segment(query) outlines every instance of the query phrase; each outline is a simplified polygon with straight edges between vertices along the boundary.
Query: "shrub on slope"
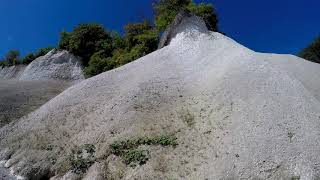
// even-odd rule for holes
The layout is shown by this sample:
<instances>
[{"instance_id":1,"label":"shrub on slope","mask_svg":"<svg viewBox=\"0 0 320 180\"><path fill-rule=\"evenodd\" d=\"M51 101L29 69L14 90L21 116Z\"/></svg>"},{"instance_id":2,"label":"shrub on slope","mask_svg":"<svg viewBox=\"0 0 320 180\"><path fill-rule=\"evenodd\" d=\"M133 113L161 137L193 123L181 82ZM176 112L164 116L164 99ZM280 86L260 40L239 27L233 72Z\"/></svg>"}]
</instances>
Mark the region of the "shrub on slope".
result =
<instances>
[{"instance_id":1,"label":"shrub on slope","mask_svg":"<svg viewBox=\"0 0 320 180\"><path fill-rule=\"evenodd\" d=\"M313 62L320 63L320 37L319 37L315 39L309 46L302 50L299 54L299 56L305 59L309 60Z\"/></svg>"},{"instance_id":2,"label":"shrub on slope","mask_svg":"<svg viewBox=\"0 0 320 180\"><path fill-rule=\"evenodd\" d=\"M178 13L182 10L188 10L200 17L203 18L209 30L214 31L218 31L218 26L217 28L218 20L217 15L212 4L206 3L195 4L192 0L159 0L154 3L154 8L156 16L155 17L155 24L158 30L161 31L165 30L165 29L174 19Z\"/></svg>"},{"instance_id":3,"label":"shrub on slope","mask_svg":"<svg viewBox=\"0 0 320 180\"><path fill-rule=\"evenodd\" d=\"M36 51L36 53L31 53L27 54L23 59L22 57L22 63L25 64L29 64L34 60L37 58L45 55L53 49L52 47L49 47L45 48L41 48Z\"/></svg>"}]
</instances>

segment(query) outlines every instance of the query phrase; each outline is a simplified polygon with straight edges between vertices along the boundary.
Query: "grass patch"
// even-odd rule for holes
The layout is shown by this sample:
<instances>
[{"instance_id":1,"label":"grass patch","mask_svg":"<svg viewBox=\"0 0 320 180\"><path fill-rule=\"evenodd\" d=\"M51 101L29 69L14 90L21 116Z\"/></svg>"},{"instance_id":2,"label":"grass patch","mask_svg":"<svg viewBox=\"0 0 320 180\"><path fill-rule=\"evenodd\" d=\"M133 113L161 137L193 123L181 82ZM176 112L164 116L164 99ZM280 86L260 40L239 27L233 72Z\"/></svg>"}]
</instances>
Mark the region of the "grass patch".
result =
<instances>
[{"instance_id":1,"label":"grass patch","mask_svg":"<svg viewBox=\"0 0 320 180\"><path fill-rule=\"evenodd\" d=\"M78 148L73 150L72 153L69 158L70 164L73 172L77 174L85 173L88 168L95 162L95 146L91 144L86 144L82 146L81 146Z\"/></svg>"},{"instance_id":2,"label":"grass patch","mask_svg":"<svg viewBox=\"0 0 320 180\"><path fill-rule=\"evenodd\" d=\"M133 149L129 149L124 153L122 158L123 158L125 163L128 164L133 165L131 166L136 166L137 164L141 165L145 164L148 160L150 156L149 157L149 152L147 150Z\"/></svg>"},{"instance_id":3,"label":"grass patch","mask_svg":"<svg viewBox=\"0 0 320 180\"><path fill-rule=\"evenodd\" d=\"M172 146L174 147L178 145L176 137L171 135L162 135L164 136L146 137L142 137L134 139L130 139L122 141L117 141L110 145L111 150L112 154L119 156L123 159L126 164L131 166L142 165L146 163L149 158L149 152L146 150L141 150L137 148L141 145L155 145L168 146Z\"/></svg>"}]
</instances>

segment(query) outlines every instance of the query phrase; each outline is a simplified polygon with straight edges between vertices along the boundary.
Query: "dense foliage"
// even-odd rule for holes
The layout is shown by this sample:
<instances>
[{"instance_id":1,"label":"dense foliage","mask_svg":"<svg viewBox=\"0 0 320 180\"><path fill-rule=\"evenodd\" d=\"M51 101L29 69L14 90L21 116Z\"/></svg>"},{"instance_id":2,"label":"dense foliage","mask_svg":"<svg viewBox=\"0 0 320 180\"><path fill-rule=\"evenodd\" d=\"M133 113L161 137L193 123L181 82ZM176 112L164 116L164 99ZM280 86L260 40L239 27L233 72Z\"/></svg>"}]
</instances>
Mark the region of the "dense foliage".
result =
<instances>
[{"instance_id":1,"label":"dense foliage","mask_svg":"<svg viewBox=\"0 0 320 180\"><path fill-rule=\"evenodd\" d=\"M213 31L217 31L219 29L217 28L218 20L217 15L212 4L203 3L197 4L190 0L159 0L154 3L155 15L156 13L155 20L155 25L158 30L161 31L165 30L165 29L174 19L177 14L182 10L188 10L195 14L196 15L203 18L207 25L209 29Z\"/></svg>"},{"instance_id":2,"label":"dense foliage","mask_svg":"<svg viewBox=\"0 0 320 180\"><path fill-rule=\"evenodd\" d=\"M319 37L315 39L309 46L302 50L299 54L299 56L305 59L309 60L313 62L320 63L320 37Z\"/></svg>"},{"instance_id":3,"label":"dense foliage","mask_svg":"<svg viewBox=\"0 0 320 180\"><path fill-rule=\"evenodd\" d=\"M92 76L100 73L128 63L153 51L156 50L158 41L158 34L156 30L146 21L140 23L131 23L125 26L125 31L124 38L116 34L110 34L111 39L110 41L110 45L103 48L93 54L90 58L88 65L85 69L85 75Z\"/></svg>"},{"instance_id":4,"label":"dense foliage","mask_svg":"<svg viewBox=\"0 0 320 180\"><path fill-rule=\"evenodd\" d=\"M159 35L174 18L181 9L186 9L203 18L210 29L216 31L217 29L217 17L213 7L211 4L196 4L190 0L159 0L153 5L156 13L155 22L155 26L146 21L135 23L129 23L124 28L124 35L122 36L116 33L106 31L102 25L94 24L81 24L74 28L73 32L62 32L59 44L59 49L65 49L82 58L85 74L90 77L111 69L121 66L156 50L159 39Z\"/></svg>"},{"instance_id":5,"label":"dense foliage","mask_svg":"<svg viewBox=\"0 0 320 180\"><path fill-rule=\"evenodd\" d=\"M120 35L117 33L107 31L102 25L93 23L87 24L80 24L74 28L72 32L61 32L57 49L67 50L77 56L81 57L84 71L86 75L90 77L111 69L121 66L141 57L156 50L160 35L167 25L171 23L177 14L183 9L188 10L201 17L205 20L209 29L216 31L217 29L217 17L212 5L205 3L197 4L190 0L158 0L154 2L155 20L154 24L147 21L127 24L124 28L124 34ZM4 61L0 61L0 66L14 65L20 62L24 64L29 64L35 59L48 53L53 48L41 48L35 53L29 53L19 61L19 53L16 51L10 51Z\"/></svg>"},{"instance_id":6,"label":"dense foliage","mask_svg":"<svg viewBox=\"0 0 320 180\"><path fill-rule=\"evenodd\" d=\"M83 58L83 64L84 66L88 65L89 60L92 55L96 52L98 52L102 50L109 53L112 51L111 42L111 37L109 33L107 33L103 26L98 24L79 24L72 32L66 33L68 32L62 32L61 35L61 39L59 43L59 49L64 49L69 51L74 54Z\"/></svg>"}]
</instances>

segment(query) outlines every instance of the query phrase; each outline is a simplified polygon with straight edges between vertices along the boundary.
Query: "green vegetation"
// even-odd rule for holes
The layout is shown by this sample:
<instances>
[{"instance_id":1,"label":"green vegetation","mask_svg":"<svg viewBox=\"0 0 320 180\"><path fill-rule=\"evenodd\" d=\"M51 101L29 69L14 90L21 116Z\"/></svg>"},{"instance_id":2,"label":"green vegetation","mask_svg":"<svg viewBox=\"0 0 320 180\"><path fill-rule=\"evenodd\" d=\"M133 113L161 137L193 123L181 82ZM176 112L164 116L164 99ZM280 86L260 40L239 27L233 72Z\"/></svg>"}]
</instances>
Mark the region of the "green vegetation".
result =
<instances>
[{"instance_id":1,"label":"green vegetation","mask_svg":"<svg viewBox=\"0 0 320 180\"><path fill-rule=\"evenodd\" d=\"M5 63L0 64L3 66L12 66L17 65L19 64L19 60L20 52L17 50L11 50L9 51L8 51L3 60Z\"/></svg>"},{"instance_id":2,"label":"green vegetation","mask_svg":"<svg viewBox=\"0 0 320 180\"><path fill-rule=\"evenodd\" d=\"M29 64L34 60L41 56L44 56L45 55L53 49L52 47L49 47L45 48L41 48L36 51L36 53L31 53L27 54L23 59L22 57L22 64L26 64L25 65Z\"/></svg>"},{"instance_id":3,"label":"green vegetation","mask_svg":"<svg viewBox=\"0 0 320 180\"><path fill-rule=\"evenodd\" d=\"M95 161L95 146L91 144L85 144L76 149L72 151L72 153L69 158L70 165L73 172L79 174L86 172L86 171Z\"/></svg>"},{"instance_id":4,"label":"green vegetation","mask_svg":"<svg viewBox=\"0 0 320 180\"><path fill-rule=\"evenodd\" d=\"M154 22L143 21L134 23L128 23L124 28L124 35L119 35L118 33L107 31L102 25L94 23L84 24L80 24L74 28L72 32L61 32L57 49L63 50L67 50L77 56L81 57L83 69L87 77L93 76L126 64L156 50L158 45L159 37L162 32L173 20L180 10L188 10L204 19L210 30L217 31L217 17L212 4L205 3L197 4L190 0L156 0L153 5L155 12L155 17ZM19 63L28 64L38 57L42 56L49 52L52 48L41 48L35 53L30 53L28 54L20 60L18 51L13 50L8 53L9 56L4 59L4 61L0 61L0 66L8 66L15 65Z\"/></svg>"},{"instance_id":5,"label":"green vegetation","mask_svg":"<svg viewBox=\"0 0 320 180\"><path fill-rule=\"evenodd\" d=\"M128 165L132 166L141 165L145 164L150 157L149 156L149 152L146 150L137 149L141 145L152 145L171 146L175 147L178 145L176 136L171 135L162 135L164 136L146 137L142 137L134 139L127 140L121 141L117 141L110 145L111 150L112 154L122 157L125 163Z\"/></svg>"},{"instance_id":6,"label":"green vegetation","mask_svg":"<svg viewBox=\"0 0 320 180\"><path fill-rule=\"evenodd\" d=\"M45 48L41 48L36 51L36 53L28 53L25 57L21 58L20 57L20 52L17 50L12 50L8 51L8 52L3 59L4 60L0 60L0 67L8 66L12 66L21 64L25 64L26 65L31 63L32 61L41 56L43 56L53 49L52 47L49 47Z\"/></svg>"},{"instance_id":7,"label":"green vegetation","mask_svg":"<svg viewBox=\"0 0 320 180\"><path fill-rule=\"evenodd\" d=\"M84 71L87 76L93 76L108 70L124 65L153 51L156 50L158 41L158 34L156 30L146 21L140 23L129 23L125 28L125 33L123 37L115 33L108 33L109 40L109 44L105 42L104 47L96 48L97 51L91 56L87 66L85 65Z\"/></svg>"},{"instance_id":8,"label":"green vegetation","mask_svg":"<svg viewBox=\"0 0 320 180\"><path fill-rule=\"evenodd\" d=\"M217 29L217 17L213 7L211 4L196 4L190 0L160 0L153 5L156 12L155 22L155 26L146 21L127 24L124 28L125 32L123 36L113 32L109 32L102 27L104 26L97 24L81 24L74 28L73 32L62 32L59 43L58 48L67 50L76 55L81 57L85 73L87 77L93 76L126 64L156 50L158 44L160 32L164 30L167 25L171 23L174 18L181 9L186 9L203 18L210 29L216 31Z\"/></svg>"},{"instance_id":9,"label":"green vegetation","mask_svg":"<svg viewBox=\"0 0 320 180\"><path fill-rule=\"evenodd\" d=\"M8 63L5 61L1 60L0 63L0 67L3 67L8 66Z\"/></svg>"},{"instance_id":10,"label":"green vegetation","mask_svg":"<svg viewBox=\"0 0 320 180\"><path fill-rule=\"evenodd\" d=\"M122 158L123 158L125 163L128 164L133 167L137 165L137 164L142 165L146 163L150 157L149 156L149 151L145 150L135 149L129 149L123 154Z\"/></svg>"},{"instance_id":11,"label":"green vegetation","mask_svg":"<svg viewBox=\"0 0 320 180\"><path fill-rule=\"evenodd\" d=\"M112 43L110 34L106 32L106 31L102 25L96 24L92 23L94 24L81 24L76 27L75 27L73 31L68 33L67 32L63 32L61 33L61 37L58 48L67 50L74 54L83 58L82 62L84 66L87 66L91 56L96 52L103 51L106 53L111 53L112 50L111 41Z\"/></svg>"},{"instance_id":12,"label":"green vegetation","mask_svg":"<svg viewBox=\"0 0 320 180\"><path fill-rule=\"evenodd\" d=\"M25 64L29 64L34 60L36 59L34 54L32 53L27 54L22 60L22 63Z\"/></svg>"},{"instance_id":13,"label":"green vegetation","mask_svg":"<svg viewBox=\"0 0 320 180\"><path fill-rule=\"evenodd\" d=\"M309 46L302 50L299 54L299 56L303 58L316 63L320 63L320 37L319 37L315 39Z\"/></svg>"},{"instance_id":14,"label":"green vegetation","mask_svg":"<svg viewBox=\"0 0 320 180\"><path fill-rule=\"evenodd\" d=\"M70 153L69 151L67 156L62 156L62 158L55 159L55 158L50 159L53 165L53 170L57 172L59 172L59 174L64 174L70 171L72 171L72 172L80 175L85 173L90 166L97 160L95 154L95 146L92 144L85 144L78 147L75 147ZM49 146L49 150L51 150L51 146ZM46 150L48 149L43 149ZM68 152L63 152L66 153Z\"/></svg>"},{"instance_id":15,"label":"green vegetation","mask_svg":"<svg viewBox=\"0 0 320 180\"><path fill-rule=\"evenodd\" d=\"M155 19L155 23L156 27L159 31L163 31L174 19L177 14L182 10L188 10L198 16L203 18L207 25L209 29L213 31L217 31L219 29L217 28L218 20L217 15L212 4L203 3L197 4L195 3L191 0L159 0L154 3L155 15L156 13Z\"/></svg>"},{"instance_id":16,"label":"green vegetation","mask_svg":"<svg viewBox=\"0 0 320 180\"><path fill-rule=\"evenodd\" d=\"M50 51L54 49L55 48L50 47L46 47L48 48L42 48L38 49L34 55L35 58L37 58L41 56L43 56L50 52Z\"/></svg>"}]
</instances>

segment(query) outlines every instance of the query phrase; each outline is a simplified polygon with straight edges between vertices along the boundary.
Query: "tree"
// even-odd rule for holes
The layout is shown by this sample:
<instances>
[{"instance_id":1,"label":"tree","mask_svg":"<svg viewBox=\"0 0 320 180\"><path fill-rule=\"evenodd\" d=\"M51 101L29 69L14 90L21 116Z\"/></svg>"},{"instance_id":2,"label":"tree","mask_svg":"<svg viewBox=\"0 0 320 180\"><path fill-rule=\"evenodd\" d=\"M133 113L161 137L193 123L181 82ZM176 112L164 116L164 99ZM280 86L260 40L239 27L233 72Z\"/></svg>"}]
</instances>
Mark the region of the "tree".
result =
<instances>
[{"instance_id":1,"label":"tree","mask_svg":"<svg viewBox=\"0 0 320 180\"><path fill-rule=\"evenodd\" d=\"M35 59L36 59L33 53L31 53L27 54L22 60L22 63L25 64L29 64Z\"/></svg>"},{"instance_id":2,"label":"tree","mask_svg":"<svg viewBox=\"0 0 320 180\"><path fill-rule=\"evenodd\" d=\"M209 30L214 31L218 31L218 26L217 28L218 20L217 15L214 8L212 4L208 4L202 3L198 4L198 5L194 3L190 3L187 7L187 9L196 15L202 18L205 22Z\"/></svg>"},{"instance_id":3,"label":"tree","mask_svg":"<svg viewBox=\"0 0 320 180\"><path fill-rule=\"evenodd\" d=\"M92 55L88 64L88 67L85 68L84 71L87 76L93 76L101 73L105 71L105 69L107 69L109 58L107 57L106 56L103 51L101 51Z\"/></svg>"},{"instance_id":4,"label":"tree","mask_svg":"<svg viewBox=\"0 0 320 180\"><path fill-rule=\"evenodd\" d=\"M125 26L125 39L127 44L127 48L131 48L130 49L137 45L142 45L146 47L147 51L146 53L149 53L157 49L158 39L158 34L156 30L146 21L144 21L140 23L129 23L129 24Z\"/></svg>"},{"instance_id":5,"label":"tree","mask_svg":"<svg viewBox=\"0 0 320 180\"><path fill-rule=\"evenodd\" d=\"M19 63L19 59L20 53L18 50L10 50L5 56L5 60L8 64L9 66L16 65Z\"/></svg>"},{"instance_id":6,"label":"tree","mask_svg":"<svg viewBox=\"0 0 320 180\"><path fill-rule=\"evenodd\" d=\"M320 63L320 37L317 38L307 47L302 50L299 54L299 56L303 58L313 62Z\"/></svg>"},{"instance_id":7,"label":"tree","mask_svg":"<svg viewBox=\"0 0 320 180\"><path fill-rule=\"evenodd\" d=\"M172 22L178 13L182 10L188 10L195 14L196 15L203 18L209 30L216 31L218 31L217 24L218 24L218 20L217 15L212 4L206 3L195 4L192 0L159 0L152 6L154 6L155 14L155 24L157 28L160 32L165 30L168 25Z\"/></svg>"},{"instance_id":8,"label":"tree","mask_svg":"<svg viewBox=\"0 0 320 180\"><path fill-rule=\"evenodd\" d=\"M38 49L36 53L34 54L35 58L35 59L41 56L43 56L50 52L53 48L54 49L55 48L49 47L45 48L42 48Z\"/></svg>"},{"instance_id":9,"label":"tree","mask_svg":"<svg viewBox=\"0 0 320 180\"><path fill-rule=\"evenodd\" d=\"M156 28L160 31L164 31L168 25L172 22L180 10L186 9L186 7L193 1L189 0L157 0L153 5L155 12L155 22Z\"/></svg>"},{"instance_id":10,"label":"tree","mask_svg":"<svg viewBox=\"0 0 320 180\"><path fill-rule=\"evenodd\" d=\"M58 49L67 50L69 50L69 46L70 42L71 33L70 33L63 31L60 33L60 40L58 44Z\"/></svg>"},{"instance_id":11,"label":"tree","mask_svg":"<svg viewBox=\"0 0 320 180\"><path fill-rule=\"evenodd\" d=\"M83 66L87 66L90 58L94 53L103 50L106 52L111 53L112 51L111 38L110 36L103 27L102 25L96 24L81 24L76 27L75 27L73 31L69 33L63 32L61 34L61 38L59 44L59 48L61 49L65 49L69 51L74 54L83 58Z\"/></svg>"}]
</instances>

